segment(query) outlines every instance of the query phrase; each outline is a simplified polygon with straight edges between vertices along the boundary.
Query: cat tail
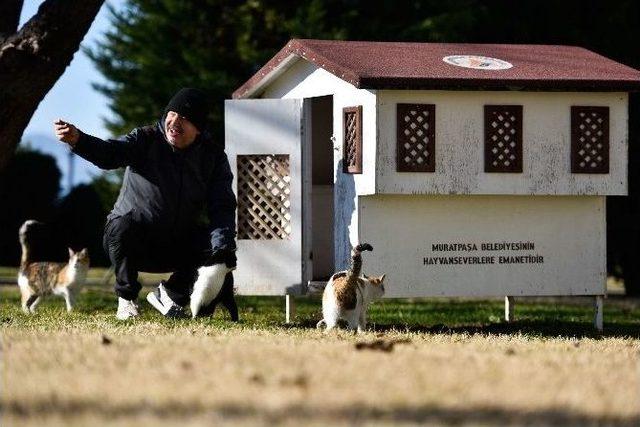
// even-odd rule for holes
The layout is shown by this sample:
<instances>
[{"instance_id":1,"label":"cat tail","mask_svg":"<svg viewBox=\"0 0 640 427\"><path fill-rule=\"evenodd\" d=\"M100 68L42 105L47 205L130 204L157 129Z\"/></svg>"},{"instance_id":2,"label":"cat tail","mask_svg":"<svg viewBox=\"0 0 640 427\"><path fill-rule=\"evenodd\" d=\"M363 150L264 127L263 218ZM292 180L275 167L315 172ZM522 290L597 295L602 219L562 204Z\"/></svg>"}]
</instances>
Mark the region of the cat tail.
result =
<instances>
[{"instance_id":1,"label":"cat tail","mask_svg":"<svg viewBox=\"0 0 640 427\"><path fill-rule=\"evenodd\" d=\"M361 252L366 251L372 251L373 247L368 243L362 243L355 246L352 251L351 256L351 265L349 271L349 276L354 277L359 277L361 272L362 264Z\"/></svg>"},{"instance_id":2,"label":"cat tail","mask_svg":"<svg viewBox=\"0 0 640 427\"><path fill-rule=\"evenodd\" d=\"M21 247L22 252L21 257L21 268L23 268L27 265L32 262L31 255L31 235L33 230L38 227L44 224L40 222L35 220L26 220L22 225L19 230L19 239Z\"/></svg>"},{"instance_id":3,"label":"cat tail","mask_svg":"<svg viewBox=\"0 0 640 427\"><path fill-rule=\"evenodd\" d=\"M321 326L324 324L326 327L326 322L324 318L320 320L316 325L316 329L321 329Z\"/></svg>"},{"instance_id":4,"label":"cat tail","mask_svg":"<svg viewBox=\"0 0 640 427\"><path fill-rule=\"evenodd\" d=\"M364 251L372 251L373 249L372 245L368 243L360 243L362 244L358 244L353 250L354 251L356 251L360 253Z\"/></svg>"}]
</instances>

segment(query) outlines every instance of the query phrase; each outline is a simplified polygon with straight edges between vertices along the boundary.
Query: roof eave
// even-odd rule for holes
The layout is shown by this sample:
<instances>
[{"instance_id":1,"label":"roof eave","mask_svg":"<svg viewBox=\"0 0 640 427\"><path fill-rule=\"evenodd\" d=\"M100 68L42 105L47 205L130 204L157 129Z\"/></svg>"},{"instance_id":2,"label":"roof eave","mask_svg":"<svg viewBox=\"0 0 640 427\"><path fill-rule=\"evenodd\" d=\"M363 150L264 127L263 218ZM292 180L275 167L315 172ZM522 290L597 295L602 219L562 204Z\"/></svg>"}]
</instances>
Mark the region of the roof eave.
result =
<instances>
[{"instance_id":1,"label":"roof eave","mask_svg":"<svg viewBox=\"0 0 640 427\"><path fill-rule=\"evenodd\" d=\"M300 57L292 53L287 55L277 63L262 68L249 80L239 88L233 92L232 97L236 99L250 98L257 93L259 93L272 82L276 79L292 66L296 62L300 59Z\"/></svg>"},{"instance_id":2,"label":"roof eave","mask_svg":"<svg viewBox=\"0 0 640 427\"><path fill-rule=\"evenodd\" d=\"M475 79L471 80L451 78L433 79L392 77L394 78L360 77L360 87L364 89L375 89L379 90L390 89L433 90L483 90L534 91L560 91L609 92L640 92L640 80L542 80L515 80Z\"/></svg>"},{"instance_id":3,"label":"roof eave","mask_svg":"<svg viewBox=\"0 0 640 427\"><path fill-rule=\"evenodd\" d=\"M361 87L360 77L350 69L338 65L329 60L304 44L304 40L293 39L282 49L264 66L231 95L235 99L250 98L261 91L295 63L299 59L303 59L331 73L337 77L353 85L357 88Z\"/></svg>"}]
</instances>

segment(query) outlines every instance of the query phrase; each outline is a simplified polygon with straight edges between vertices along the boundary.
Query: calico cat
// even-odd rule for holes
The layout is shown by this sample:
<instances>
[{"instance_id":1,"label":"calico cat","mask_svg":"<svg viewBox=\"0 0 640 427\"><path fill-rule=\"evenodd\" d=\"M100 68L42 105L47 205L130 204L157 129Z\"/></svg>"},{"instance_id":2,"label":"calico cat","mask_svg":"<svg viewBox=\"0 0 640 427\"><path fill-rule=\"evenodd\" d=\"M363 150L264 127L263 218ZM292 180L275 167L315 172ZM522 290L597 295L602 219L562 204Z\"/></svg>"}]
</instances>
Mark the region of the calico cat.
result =
<instances>
[{"instance_id":1,"label":"calico cat","mask_svg":"<svg viewBox=\"0 0 640 427\"><path fill-rule=\"evenodd\" d=\"M366 310L371 301L384 296L384 274L379 277L368 277L361 274L362 263L361 252L374 250L369 243L358 244L352 251L350 270L336 273L329 280L323 294L322 308L324 317L315 327L320 328L324 323L329 331L336 326L339 319L343 319L347 321L349 329L361 332L366 328Z\"/></svg>"},{"instance_id":2,"label":"calico cat","mask_svg":"<svg viewBox=\"0 0 640 427\"><path fill-rule=\"evenodd\" d=\"M86 248L78 252L69 249L69 263L45 262L34 262L31 258L29 232L30 228L43 225L37 221L29 220L22 225L19 231L19 237L22 250L21 264L18 275L18 284L21 294L22 308L25 313L34 313L37 306L44 296L51 294L60 295L64 297L66 303L67 311L72 311L75 300L81 286L85 281L89 265L89 256Z\"/></svg>"}]
</instances>

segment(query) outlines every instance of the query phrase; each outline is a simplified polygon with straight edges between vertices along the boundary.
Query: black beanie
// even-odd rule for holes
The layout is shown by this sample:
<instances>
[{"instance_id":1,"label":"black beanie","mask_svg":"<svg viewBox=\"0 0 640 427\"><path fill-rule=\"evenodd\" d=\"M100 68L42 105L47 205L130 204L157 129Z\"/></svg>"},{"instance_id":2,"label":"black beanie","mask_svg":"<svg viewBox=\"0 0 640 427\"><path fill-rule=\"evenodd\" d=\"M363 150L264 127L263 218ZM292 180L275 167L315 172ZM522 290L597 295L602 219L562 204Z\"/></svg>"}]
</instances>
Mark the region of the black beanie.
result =
<instances>
[{"instance_id":1,"label":"black beanie","mask_svg":"<svg viewBox=\"0 0 640 427\"><path fill-rule=\"evenodd\" d=\"M208 111L205 93L198 89L192 88L182 88L172 98L165 109L165 116L169 111L173 111L188 119L201 132L205 130Z\"/></svg>"}]
</instances>

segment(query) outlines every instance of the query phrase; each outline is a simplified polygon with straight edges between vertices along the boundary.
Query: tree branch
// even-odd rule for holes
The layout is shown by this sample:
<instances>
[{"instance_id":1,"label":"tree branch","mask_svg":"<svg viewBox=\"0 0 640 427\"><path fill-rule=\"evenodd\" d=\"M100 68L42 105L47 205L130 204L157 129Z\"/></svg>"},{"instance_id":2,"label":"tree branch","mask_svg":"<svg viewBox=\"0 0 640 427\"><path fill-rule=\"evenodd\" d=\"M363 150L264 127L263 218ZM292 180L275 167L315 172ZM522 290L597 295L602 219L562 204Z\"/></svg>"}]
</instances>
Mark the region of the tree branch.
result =
<instances>
[{"instance_id":1,"label":"tree branch","mask_svg":"<svg viewBox=\"0 0 640 427\"><path fill-rule=\"evenodd\" d=\"M23 5L23 0L3 0L0 4L0 43L5 39L16 32L19 24L20 15Z\"/></svg>"},{"instance_id":2,"label":"tree branch","mask_svg":"<svg viewBox=\"0 0 640 427\"><path fill-rule=\"evenodd\" d=\"M89 29L104 0L84 0L80 2L72 2L65 0L46 0L39 8L38 13L22 27L19 32L10 36L0 44L0 111L0 170L2 170L18 144L23 132L41 100L56 82L70 63L84 36ZM79 102L70 94L69 102Z\"/></svg>"}]
</instances>

